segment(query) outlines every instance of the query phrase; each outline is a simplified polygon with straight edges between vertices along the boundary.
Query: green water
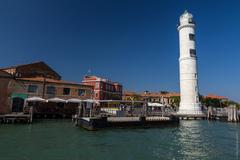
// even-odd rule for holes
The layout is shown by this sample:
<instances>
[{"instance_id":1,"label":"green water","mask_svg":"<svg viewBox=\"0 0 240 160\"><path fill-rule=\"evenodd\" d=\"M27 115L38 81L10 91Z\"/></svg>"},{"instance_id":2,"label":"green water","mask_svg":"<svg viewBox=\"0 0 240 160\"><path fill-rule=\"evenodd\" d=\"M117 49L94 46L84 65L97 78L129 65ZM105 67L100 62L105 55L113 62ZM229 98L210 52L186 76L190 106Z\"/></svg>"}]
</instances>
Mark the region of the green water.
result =
<instances>
[{"instance_id":1,"label":"green water","mask_svg":"<svg viewBox=\"0 0 240 160\"><path fill-rule=\"evenodd\" d=\"M134 159L141 160L170 159L217 159L215 160L223 159L227 160L240 158L238 153L240 146L238 140L238 136L240 132L240 124L234 124L219 122L197 121L182 121L179 127L147 129L113 129L90 132L73 126L71 121L61 120L45 120L29 125L0 125L0 160L81 160L130 160Z\"/></svg>"}]
</instances>

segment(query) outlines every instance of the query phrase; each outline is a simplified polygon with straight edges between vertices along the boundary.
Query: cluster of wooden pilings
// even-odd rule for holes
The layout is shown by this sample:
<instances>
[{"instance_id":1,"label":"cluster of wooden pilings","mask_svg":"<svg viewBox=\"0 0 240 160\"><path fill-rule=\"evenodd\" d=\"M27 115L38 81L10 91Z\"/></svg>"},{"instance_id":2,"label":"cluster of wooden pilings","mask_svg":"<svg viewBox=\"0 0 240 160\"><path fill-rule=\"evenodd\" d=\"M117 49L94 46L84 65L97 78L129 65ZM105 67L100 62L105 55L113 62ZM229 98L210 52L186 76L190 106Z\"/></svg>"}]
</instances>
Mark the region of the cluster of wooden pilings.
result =
<instances>
[{"instance_id":1,"label":"cluster of wooden pilings","mask_svg":"<svg viewBox=\"0 0 240 160\"><path fill-rule=\"evenodd\" d=\"M212 107L209 107L207 113L207 119L210 120L218 120L230 122L240 122L239 120L239 116L237 108L235 105L231 105L229 106L228 106L224 112L219 112L221 113L215 112L214 112Z\"/></svg>"},{"instance_id":2,"label":"cluster of wooden pilings","mask_svg":"<svg viewBox=\"0 0 240 160\"><path fill-rule=\"evenodd\" d=\"M239 122L239 117L237 109L235 105L231 105L230 107L229 105L227 112L228 118L228 122Z\"/></svg>"}]
</instances>

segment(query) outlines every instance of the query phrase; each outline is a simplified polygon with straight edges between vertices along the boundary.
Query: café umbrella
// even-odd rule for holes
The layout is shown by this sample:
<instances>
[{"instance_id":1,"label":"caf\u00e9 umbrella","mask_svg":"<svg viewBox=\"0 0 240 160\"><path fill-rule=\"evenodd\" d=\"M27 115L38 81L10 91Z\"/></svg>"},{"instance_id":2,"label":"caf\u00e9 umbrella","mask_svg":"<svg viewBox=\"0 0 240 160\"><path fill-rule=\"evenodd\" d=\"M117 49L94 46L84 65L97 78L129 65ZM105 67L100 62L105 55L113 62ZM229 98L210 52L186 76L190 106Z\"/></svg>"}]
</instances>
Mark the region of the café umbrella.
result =
<instances>
[{"instance_id":1,"label":"caf\u00e9 umbrella","mask_svg":"<svg viewBox=\"0 0 240 160\"><path fill-rule=\"evenodd\" d=\"M26 98L25 101L30 102L46 102L46 100L42 98L38 97L29 97L31 98Z\"/></svg>"},{"instance_id":2,"label":"caf\u00e9 umbrella","mask_svg":"<svg viewBox=\"0 0 240 160\"><path fill-rule=\"evenodd\" d=\"M62 103L66 103L66 100L56 97L54 98L48 99L47 102L51 102Z\"/></svg>"},{"instance_id":3,"label":"caf\u00e9 umbrella","mask_svg":"<svg viewBox=\"0 0 240 160\"><path fill-rule=\"evenodd\" d=\"M83 102L94 103L98 104L100 102L97 100L89 99L85 99L87 100L83 100L85 101Z\"/></svg>"},{"instance_id":4,"label":"caf\u00e9 umbrella","mask_svg":"<svg viewBox=\"0 0 240 160\"><path fill-rule=\"evenodd\" d=\"M149 101L148 106L157 107L164 107L164 105L160 103L150 103Z\"/></svg>"},{"instance_id":5,"label":"caf\u00e9 umbrella","mask_svg":"<svg viewBox=\"0 0 240 160\"><path fill-rule=\"evenodd\" d=\"M69 99L65 102L70 103L79 103L83 102L83 100L75 98L70 98L72 99Z\"/></svg>"}]
</instances>

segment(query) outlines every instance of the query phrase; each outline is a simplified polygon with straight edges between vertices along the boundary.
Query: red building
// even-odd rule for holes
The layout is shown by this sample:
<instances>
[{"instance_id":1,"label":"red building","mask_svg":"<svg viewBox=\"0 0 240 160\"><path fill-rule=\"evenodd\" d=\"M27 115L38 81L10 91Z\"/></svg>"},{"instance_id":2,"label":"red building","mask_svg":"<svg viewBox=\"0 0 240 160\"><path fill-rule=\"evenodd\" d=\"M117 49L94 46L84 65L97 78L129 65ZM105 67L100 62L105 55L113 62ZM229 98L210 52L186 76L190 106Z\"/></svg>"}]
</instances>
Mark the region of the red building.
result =
<instances>
[{"instance_id":1,"label":"red building","mask_svg":"<svg viewBox=\"0 0 240 160\"><path fill-rule=\"evenodd\" d=\"M113 82L107 79L95 76L85 76L82 82L83 84L93 86L94 88L94 93L92 98L98 100L122 100L122 86L121 84L117 82Z\"/></svg>"}]
</instances>

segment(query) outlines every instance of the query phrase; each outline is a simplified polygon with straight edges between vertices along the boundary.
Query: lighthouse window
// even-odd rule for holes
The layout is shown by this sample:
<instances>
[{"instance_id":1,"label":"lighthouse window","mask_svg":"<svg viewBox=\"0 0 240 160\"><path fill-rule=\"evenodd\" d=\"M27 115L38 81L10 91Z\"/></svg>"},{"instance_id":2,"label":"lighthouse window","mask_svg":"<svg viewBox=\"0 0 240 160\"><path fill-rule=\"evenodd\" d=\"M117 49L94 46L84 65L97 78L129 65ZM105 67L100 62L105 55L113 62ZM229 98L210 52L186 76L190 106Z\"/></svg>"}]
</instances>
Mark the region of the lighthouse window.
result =
<instances>
[{"instance_id":1,"label":"lighthouse window","mask_svg":"<svg viewBox=\"0 0 240 160\"><path fill-rule=\"evenodd\" d=\"M189 23L193 23L192 24L194 23L192 18L189 18Z\"/></svg>"},{"instance_id":2,"label":"lighthouse window","mask_svg":"<svg viewBox=\"0 0 240 160\"><path fill-rule=\"evenodd\" d=\"M190 49L190 55L191 57L195 57L196 55L196 50L194 49Z\"/></svg>"},{"instance_id":3,"label":"lighthouse window","mask_svg":"<svg viewBox=\"0 0 240 160\"><path fill-rule=\"evenodd\" d=\"M195 40L195 35L193 34L189 34L189 39L193 41Z\"/></svg>"},{"instance_id":4,"label":"lighthouse window","mask_svg":"<svg viewBox=\"0 0 240 160\"><path fill-rule=\"evenodd\" d=\"M197 95L196 97L196 101L198 104L199 101L199 97Z\"/></svg>"}]
</instances>

